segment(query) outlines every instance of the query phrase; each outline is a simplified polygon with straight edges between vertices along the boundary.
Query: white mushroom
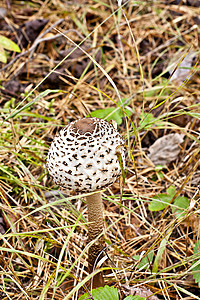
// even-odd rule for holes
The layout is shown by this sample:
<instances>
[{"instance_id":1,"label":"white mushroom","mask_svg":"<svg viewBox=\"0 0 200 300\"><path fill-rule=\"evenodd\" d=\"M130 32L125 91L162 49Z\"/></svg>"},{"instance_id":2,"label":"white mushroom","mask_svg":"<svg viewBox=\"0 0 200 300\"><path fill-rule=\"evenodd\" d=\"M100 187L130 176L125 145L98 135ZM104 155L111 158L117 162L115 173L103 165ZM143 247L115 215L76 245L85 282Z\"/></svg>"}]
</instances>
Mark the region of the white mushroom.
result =
<instances>
[{"instance_id":1,"label":"white mushroom","mask_svg":"<svg viewBox=\"0 0 200 300\"><path fill-rule=\"evenodd\" d=\"M89 272L92 272L97 259L98 254L104 249L104 240L102 235L103 231L103 209L100 191L112 184L121 173L121 167L118 158L118 154L121 157L123 165L125 160L124 140L114 127L106 121L98 118L84 118L72 122L63 129L60 132L54 139L49 150L47 160L47 167L55 183L70 191L74 190L78 193L99 191L86 197L88 213L88 242L92 241L100 235L102 236L89 248L88 259ZM94 278L94 287L103 286L103 276L99 272Z\"/></svg>"}]
</instances>

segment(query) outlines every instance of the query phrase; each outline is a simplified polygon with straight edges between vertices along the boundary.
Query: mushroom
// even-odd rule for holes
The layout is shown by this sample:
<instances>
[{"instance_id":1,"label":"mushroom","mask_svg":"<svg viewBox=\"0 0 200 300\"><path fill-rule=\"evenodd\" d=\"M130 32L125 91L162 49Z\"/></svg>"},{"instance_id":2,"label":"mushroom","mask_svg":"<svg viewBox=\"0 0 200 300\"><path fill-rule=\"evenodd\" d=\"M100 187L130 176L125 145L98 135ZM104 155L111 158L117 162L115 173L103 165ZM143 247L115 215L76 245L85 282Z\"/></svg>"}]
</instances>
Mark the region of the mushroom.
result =
<instances>
[{"instance_id":1,"label":"mushroom","mask_svg":"<svg viewBox=\"0 0 200 300\"><path fill-rule=\"evenodd\" d=\"M104 248L103 226L103 208L100 191L113 183L121 173L121 165L119 157L124 167L125 155L124 140L113 125L104 120L97 118L84 118L72 122L62 129L54 139L50 147L47 158L47 168L55 183L63 187L69 191L74 191L77 193L93 193L86 197L88 216L88 242L95 241L90 247L88 253L88 269L91 274ZM93 279L93 287L103 286L104 282L102 273L97 273Z\"/></svg>"}]
</instances>

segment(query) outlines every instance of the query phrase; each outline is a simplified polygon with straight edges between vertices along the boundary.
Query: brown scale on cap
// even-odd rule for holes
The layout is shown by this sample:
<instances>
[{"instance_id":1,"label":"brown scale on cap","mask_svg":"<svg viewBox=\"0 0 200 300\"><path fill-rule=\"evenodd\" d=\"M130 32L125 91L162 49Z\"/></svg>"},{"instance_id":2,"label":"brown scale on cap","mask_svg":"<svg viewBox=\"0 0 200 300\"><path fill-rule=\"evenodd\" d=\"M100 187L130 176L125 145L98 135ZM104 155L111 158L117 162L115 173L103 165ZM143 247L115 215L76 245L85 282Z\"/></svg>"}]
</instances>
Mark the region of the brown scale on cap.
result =
<instances>
[{"instance_id":1,"label":"brown scale on cap","mask_svg":"<svg viewBox=\"0 0 200 300\"><path fill-rule=\"evenodd\" d=\"M94 131L95 127L95 125L92 119L90 118L87 118L79 120L78 121L74 123L73 128L78 132L79 130L80 134L84 134L88 132L92 133Z\"/></svg>"}]
</instances>

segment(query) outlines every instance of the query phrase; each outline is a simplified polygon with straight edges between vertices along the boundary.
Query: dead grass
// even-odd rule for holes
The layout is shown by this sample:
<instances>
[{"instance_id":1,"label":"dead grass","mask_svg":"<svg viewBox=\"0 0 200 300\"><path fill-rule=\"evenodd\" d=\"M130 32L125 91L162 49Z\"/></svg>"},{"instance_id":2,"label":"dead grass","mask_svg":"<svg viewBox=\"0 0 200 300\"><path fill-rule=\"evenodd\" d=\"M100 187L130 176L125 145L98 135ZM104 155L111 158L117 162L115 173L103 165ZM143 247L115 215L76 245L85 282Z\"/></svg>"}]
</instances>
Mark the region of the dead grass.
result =
<instances>
[{"instance_id":1,"label":"dead grass","mask_svg":"<svg viewBox=\"0 0 200 300\"><path fill-rule=\"evenodd\" d=\"M123 11L112 1L101 2L97 1L55 1L13 2L6 18L1 21L2 29L0 33L14 40L18 34L16 30L26 22L40 18L49 20L42 30L46 34L34 39L35 46L30 49L34 42L28 43L16 60L16 53L11 54L8 65L2 65L1 78L2 83L1 94L0 180L1 206L0 228L1 236L0 253L0 299L77 299L86 289L89 278L87 271L87 218L85 202L80 196L67 196L55 186L46 171L45 162L47 152L52 139L58 130L72 120L86 116L96 110L121 107L123 98L127 101L123 109L130 112L129 117L121 117L118 129L127 141L127 161L126 178L124 188L117 182L103 194L105 209L105 218L107 247L105 253L108 257L105 266L105 280L108 285L114 285L119 289L121 300L125 294L131 294L131 288L138 286L145 286L157 295L159 299L199 299L199 288L193 277L192 263L199 258L199 253L194 255L194 245L199 239L199 192L198 188L200 179L199 160L199 93L199 18L200 8L186 5L186 1L181 1L180 6L160 1L130 1L123 5ZM184 143L180 145L181 151L175 161L160 169L155 167L148 157L148 150L155 140L170 133L184 133ZM165 210L153 212L148 209L148 205L155 195L162 194L172 185L176 187L176 196L185 196L191 201L183 218L179 218L173 212L171 203ZM196 52L195 59L187 74L188 80L169 81L170 65L175 57L175 69L181 60L190 51ZM81 47L87 53L81 53L70 43L70 39ZM49 27L54 24L60 32L64 32L68 39ZM145 264L141 266L141 260L145 257ZM2 7L7 8L5 0Z\"/></svg>"}]
</instances>

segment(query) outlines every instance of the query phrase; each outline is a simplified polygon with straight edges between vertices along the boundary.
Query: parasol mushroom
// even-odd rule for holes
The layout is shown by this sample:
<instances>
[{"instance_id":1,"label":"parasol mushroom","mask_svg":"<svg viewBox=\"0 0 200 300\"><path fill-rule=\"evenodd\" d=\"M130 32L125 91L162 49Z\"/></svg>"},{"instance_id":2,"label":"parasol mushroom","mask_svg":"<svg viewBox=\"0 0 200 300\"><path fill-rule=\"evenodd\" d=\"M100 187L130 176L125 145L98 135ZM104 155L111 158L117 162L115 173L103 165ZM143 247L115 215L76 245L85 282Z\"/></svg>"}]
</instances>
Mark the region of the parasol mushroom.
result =
<instances>
[{"instance_id":1,"label":"parasol mushroom","mask_svg":"<svg viewBox=\"0 0 200 300\"><path fill-rule=\"evenodd\" d=\"M88 242L96 240L90 247L88 253L88 264L89 272L91 273L97 261L98 256L102 251L105 245L103 235L103 208L100 191L113 183L121 173L121 165L118 159L120 155L123 166L125 161L124 140L113 125L104 120L97 118L84 118L72 122L62 129L54 139L50 147L47 158L47 167L50 174L56 184L63 187L69 191L74 191L77 193L88 193L97 192L87 196L86 199L88 214ZM98 273L94 277L93 287L103 286L104 282L102 273Z\"/></svg>"}]
</instances>

